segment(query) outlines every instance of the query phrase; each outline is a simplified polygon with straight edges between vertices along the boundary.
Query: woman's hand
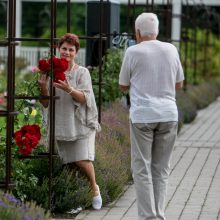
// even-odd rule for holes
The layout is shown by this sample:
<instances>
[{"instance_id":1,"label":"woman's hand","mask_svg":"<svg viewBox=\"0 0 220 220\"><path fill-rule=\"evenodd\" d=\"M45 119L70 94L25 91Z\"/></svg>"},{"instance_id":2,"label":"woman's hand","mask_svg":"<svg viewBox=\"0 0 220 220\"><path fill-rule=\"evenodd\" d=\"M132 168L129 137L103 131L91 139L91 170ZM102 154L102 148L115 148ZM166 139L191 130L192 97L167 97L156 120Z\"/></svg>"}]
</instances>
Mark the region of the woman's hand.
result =
<instances>
[{"instance_id":1,"label":"woman's hand","mask_svg":"<svg viewBox=\"0 0 220 220\"><path fill-rule=\"evenodd\" d=\"M49 96L48 85L47 78L48 80L47 74L40 74L38 78L38 84L41 90L41 95L45 96ZM47 108L49 104L49 100L47 99L41 99L39 100L42 105L46 108Z\"/></svg>"},{"instance_id":2,"label":"woman's hand","mask_svg":"<svg viewBox=\"0 0 220 220\"><path fill-rule=\"evenodd\" d=\"M63 81L59 80L58 79L59 83L54 82L54 84L53 82L54 87L61 89L66 92L70 95L72 96L72 97L75 101L80 103L83 104L86 102L85 96L83 92L72 87L71 87L67 81Z\"/></svg>"},{"instance_id":3,"label":"woman's hand","mask_svg":"<svg viewBox=\"0 0 220 220\"><path fill-rule=\"evenodd\" d=\"M55 87L61 89L66 92L69 93L74 89L69 85L67 81L58 80L59 83L54 82L53 85Z\"/></svg>"},{"instance_id":4,"label":"woman's hand","mask_svg":"<svg viewBox=\"0 0 220 220\"><path fill-rule=\"evenodd\" d=\"M38 84L40 87L40 88L44 90L47 89L47 74L40 74L38 78Z\"/></svg>"}]
</instances>

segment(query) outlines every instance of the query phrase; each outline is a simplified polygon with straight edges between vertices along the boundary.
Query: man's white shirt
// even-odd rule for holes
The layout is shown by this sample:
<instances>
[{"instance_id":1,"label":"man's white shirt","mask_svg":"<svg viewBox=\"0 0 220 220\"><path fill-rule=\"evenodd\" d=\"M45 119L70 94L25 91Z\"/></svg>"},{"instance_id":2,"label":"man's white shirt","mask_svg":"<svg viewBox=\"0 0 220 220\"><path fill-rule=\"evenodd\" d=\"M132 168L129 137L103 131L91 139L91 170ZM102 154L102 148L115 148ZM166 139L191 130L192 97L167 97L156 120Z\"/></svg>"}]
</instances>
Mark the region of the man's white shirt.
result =
<instances>
[{"instance_id":1,"label":"man's white shirt","mask_svg":"<svg viewBox=\"0 0 220 220\"><path fill-rule=\"evenodd\" d=\"M144 41L136 45L130 47L126 50L121 69L119 77L119 84L125 86L130 86L130 100L131 98L130 117L132 123L152 123L157 122L178 121L178 113L175 96L176 95L175 88L176 83L183 81L184 77L183 71L178 52L175 46L169 43L163 42L156 40L149 41Z\"/></svg>"}]
</instances>

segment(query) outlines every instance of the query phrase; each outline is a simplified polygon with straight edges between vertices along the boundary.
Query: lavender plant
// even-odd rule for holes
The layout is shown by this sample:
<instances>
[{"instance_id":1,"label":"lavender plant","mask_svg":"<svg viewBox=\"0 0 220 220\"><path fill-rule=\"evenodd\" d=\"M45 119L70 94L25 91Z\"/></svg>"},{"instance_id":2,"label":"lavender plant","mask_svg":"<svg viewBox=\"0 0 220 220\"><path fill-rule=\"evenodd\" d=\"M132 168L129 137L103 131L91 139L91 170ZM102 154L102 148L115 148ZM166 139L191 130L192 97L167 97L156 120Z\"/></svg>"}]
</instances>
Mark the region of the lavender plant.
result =
<instances>
[{"instance_id":1,"label":"lavender plant","mask_svg":"<svg viewBox=\"0 0 220 220\"><path fill-rule=\"evenodd\" d=\"M11 194L7 193L0 192L0 219L9 220L40 220L47 220L51 219L50 214L40 207L35 205L35 203L31 202L24 203L17 199L13 196Z\"/></svg>"}]
</instances>

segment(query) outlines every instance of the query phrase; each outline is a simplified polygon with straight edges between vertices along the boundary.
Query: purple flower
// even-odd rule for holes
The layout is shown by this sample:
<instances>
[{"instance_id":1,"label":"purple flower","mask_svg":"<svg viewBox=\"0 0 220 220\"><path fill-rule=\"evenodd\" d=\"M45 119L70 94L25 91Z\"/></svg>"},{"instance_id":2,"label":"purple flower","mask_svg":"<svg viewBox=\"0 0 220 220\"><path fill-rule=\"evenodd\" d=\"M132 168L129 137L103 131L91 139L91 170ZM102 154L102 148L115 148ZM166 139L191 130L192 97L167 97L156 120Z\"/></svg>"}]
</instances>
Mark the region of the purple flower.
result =
<instances>
[{"instance_id":1,"label":"purple flower","mask_svg":"<svg viewBox=\"0 0 220 220\"><path fill-rule=\"evenodd\" d=\"M0 199L0 206L5 208L6 207L8 206Z\"/></svg>"},{"instance_id":2,"label":"purple flower","mask_svg":"<svg viewBox=\"0 0 220 220\"><path fill-rule=\"evenodd\" d=\"M28 205L24 203L22 203L18 209L20 210L24 213L28 211L29 209L30 211L30 209L29 205Z\"/></svg>"},{"instance_id":3,"label":"purple flower","mask_svg":"<svg viewBox=\"0 0 220 220\"><path fill-rule=\"evenodd\" d=\"M16 198L9 194L4 194L4 197L8 199L10 201L17 204L18 202L19 204L19 200L16 199Z\"/></svg>"},{"instance_id":4,"label":"purple flower","mask_svg":"<svg viewBox=\"0 0 220 220\"><path fill-rule=\"evenodd\" d=\"M33 220L33 218L29 216L25 215L23 216L23 220Z\"/></svg>"}]
</instances>

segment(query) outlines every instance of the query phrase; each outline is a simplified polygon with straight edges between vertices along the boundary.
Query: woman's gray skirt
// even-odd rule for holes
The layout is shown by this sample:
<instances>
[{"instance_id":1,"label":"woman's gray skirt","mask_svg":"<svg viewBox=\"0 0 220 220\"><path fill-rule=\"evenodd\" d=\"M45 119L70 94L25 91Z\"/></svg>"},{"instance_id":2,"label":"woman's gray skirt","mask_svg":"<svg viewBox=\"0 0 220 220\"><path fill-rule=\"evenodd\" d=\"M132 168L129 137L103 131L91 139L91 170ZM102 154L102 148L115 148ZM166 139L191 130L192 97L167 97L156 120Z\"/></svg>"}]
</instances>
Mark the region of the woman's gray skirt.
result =
<instances>
[{"instance_id":1,"label":"woman's gray skirt","mask_svg":"<svg viewBox=\"0 0 220 220\"><path fill-rule=\"evenodd\" d=\"M95 155L95 139L96 131L94 131L87 137L83 139L79 139L74 141L69 141L57 140L57 143L58 153L60 157L63 162L63 164L65 164L77 161L86 160L94 161Z\"/></svg>"}]
</instances>

